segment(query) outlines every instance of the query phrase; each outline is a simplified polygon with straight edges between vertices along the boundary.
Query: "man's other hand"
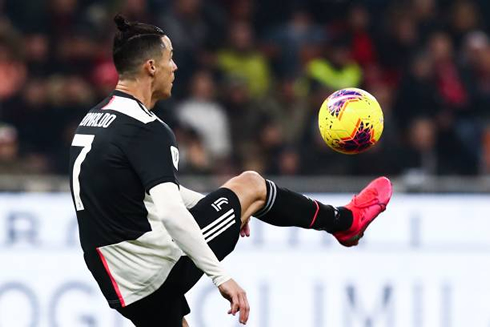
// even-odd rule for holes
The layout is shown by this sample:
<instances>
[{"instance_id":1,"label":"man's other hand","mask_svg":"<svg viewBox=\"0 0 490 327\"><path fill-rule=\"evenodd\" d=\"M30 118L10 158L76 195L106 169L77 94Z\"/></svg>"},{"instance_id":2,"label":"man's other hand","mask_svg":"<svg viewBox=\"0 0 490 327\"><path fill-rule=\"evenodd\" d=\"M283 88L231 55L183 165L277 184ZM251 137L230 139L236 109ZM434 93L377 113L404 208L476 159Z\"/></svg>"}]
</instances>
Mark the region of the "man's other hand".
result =
<instances>
[{"instance_id":1,"label":"man's other hand","mask_svg":"<svg viewBox=\"0 0 490 327\"><path fill-rule=\"evenodd\" d=\"M249 316L250 308L246 294L246 293L232 278L226 282L222 284L218 287L220 292L223 297L227 299L230 303L231 307L228 313L234 315L238 312L240 312L239 318L239 322L243 324L247 323Z\"/></svg>"}]
</instances>

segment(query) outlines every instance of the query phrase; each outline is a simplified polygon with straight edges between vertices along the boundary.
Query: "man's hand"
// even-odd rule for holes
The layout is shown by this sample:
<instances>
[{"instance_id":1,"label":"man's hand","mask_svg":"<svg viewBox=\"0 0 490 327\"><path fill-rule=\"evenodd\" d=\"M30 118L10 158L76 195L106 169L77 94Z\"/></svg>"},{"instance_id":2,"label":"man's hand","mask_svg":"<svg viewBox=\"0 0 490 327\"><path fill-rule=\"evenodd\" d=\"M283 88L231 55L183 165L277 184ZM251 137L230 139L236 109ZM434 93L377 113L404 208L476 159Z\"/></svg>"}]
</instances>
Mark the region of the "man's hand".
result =
<instances>
[{"instance_id":1,"label":"man's hand","mask_svg":"<svg viewBox=\"0 0 490 327\"><path fill-rule=\"evenodd\" d=\"M240 230L240 236L242 237L246 237L244 236L249 237L250 235L250 230L249 221L247 221Z\"/></svg>"},{"instance_id":2,"label":"man's hand","mask_svg":"<svg viewBox=\"0 0 490 327\"><path fill-rule=\"evenodd\" d=\"M226 282L222 284L218 287L220 292L223 297L227 299L230 303L231 307L227 314L235 315L238 311L240 312L239 319L239 323L246 324L248 320L250 308L245 291L232 279L231 279Z\"/></svg>"}]
</instances>

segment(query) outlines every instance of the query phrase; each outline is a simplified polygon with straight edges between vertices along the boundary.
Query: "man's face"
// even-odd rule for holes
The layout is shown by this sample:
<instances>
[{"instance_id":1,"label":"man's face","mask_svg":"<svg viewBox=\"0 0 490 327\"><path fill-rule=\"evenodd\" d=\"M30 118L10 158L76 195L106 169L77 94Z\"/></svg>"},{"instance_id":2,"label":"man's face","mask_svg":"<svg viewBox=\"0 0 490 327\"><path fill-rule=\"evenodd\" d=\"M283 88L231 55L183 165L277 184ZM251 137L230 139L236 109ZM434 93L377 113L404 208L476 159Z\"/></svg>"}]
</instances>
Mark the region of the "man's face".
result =
<instances>
[{"instance_id":1,"label":"man's face","mask_svg":"<svg viewBox=\"0 0 490 327\"><path fill-rule=\"evenodd\" d=\"M161 60L158 60L155 64L157 68L155 74L154 93L156 93L160 99L165 99L170 97L173 84L175 77L174 73L178 68L173 59L173 49L172 44L170 40L167 36L162 37L162 41L166 47L162 51L162 55Z\"/></svg>"}]
</instances>

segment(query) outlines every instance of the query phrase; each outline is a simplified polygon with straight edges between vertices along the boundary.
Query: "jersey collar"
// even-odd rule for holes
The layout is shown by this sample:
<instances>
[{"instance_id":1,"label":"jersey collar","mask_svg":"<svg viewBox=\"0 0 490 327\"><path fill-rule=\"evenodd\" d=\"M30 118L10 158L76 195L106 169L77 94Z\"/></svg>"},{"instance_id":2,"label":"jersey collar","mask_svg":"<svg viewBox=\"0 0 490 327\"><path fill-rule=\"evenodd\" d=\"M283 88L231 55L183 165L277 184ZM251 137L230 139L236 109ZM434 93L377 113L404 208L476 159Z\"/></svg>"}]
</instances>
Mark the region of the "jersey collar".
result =
<instances>
[{"instance_id":1,"label":"jersey collar","mask_svg":"<svg viewBox=\"0 0 490 327\"><path fill-rule=\"evenodd\" d=\"M117 96L126 98L131 99L137 102L147 110L148 110L141 101L136 98L130 94L127 93L119 90L114 90L112 93L113 96Z\"/></svg>"},{"instance_id":2,"label":"jersey collar","mask_svg":"<svg viewBox=\"0 0 490 327\"><path fill-rule=\"evenodd\" d=\"M142 102L130 94L127 93L119 90L114 90L111 95L130 99L136 101L139 105L148 115L153 116L153 113L148 109L146 107Z\"/></svg>"}]
</instances>

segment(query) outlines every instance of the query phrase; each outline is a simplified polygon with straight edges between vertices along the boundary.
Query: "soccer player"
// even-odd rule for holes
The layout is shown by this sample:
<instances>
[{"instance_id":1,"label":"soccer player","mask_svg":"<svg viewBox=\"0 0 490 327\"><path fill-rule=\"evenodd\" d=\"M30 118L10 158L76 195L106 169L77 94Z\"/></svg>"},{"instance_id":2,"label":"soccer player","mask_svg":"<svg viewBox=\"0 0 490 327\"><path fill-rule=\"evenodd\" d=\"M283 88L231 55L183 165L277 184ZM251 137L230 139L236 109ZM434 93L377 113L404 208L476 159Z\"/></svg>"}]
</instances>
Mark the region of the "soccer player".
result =
<instances>
[{"instance_id":1,"label":"soccer player","mask_svg":"<svg viewBox=\"0 0 490 327\"><path fill-rule=\"evenodd\" d=\"M230 303L229 314L239 313L239 322L246 324L249 314L249 306L245 291L224 271L220 261L233 251L240 235L250 235L248 223L251 215L271 225L303 227L331 233L344 246L356 245L367 227L386 208L392 193L391 183L385 176L374 180L344 207L333 207L282 188L254 172L245 172L229 180L219 189L205 196L185 188L179 184L177 177L179 152L175 137L170 128L151 111L157 101L171 96L172 84L177 67L172 58L172 42L159 27L136 22L129 23L119 14L115 18L118 30L114 38L113 57L120 78L115 91L106 99L89 111L80 123L72 142L70 160L72 196L76 210L85 262L110 305L137 326L187 326L184 316L190 312L184 295L205 273Z\"/></svg>"}]
</instances>

